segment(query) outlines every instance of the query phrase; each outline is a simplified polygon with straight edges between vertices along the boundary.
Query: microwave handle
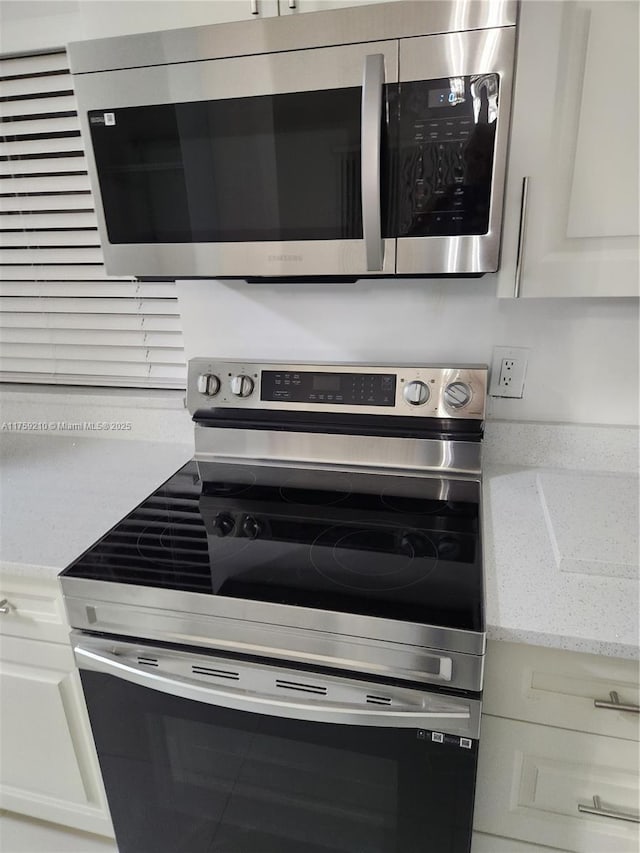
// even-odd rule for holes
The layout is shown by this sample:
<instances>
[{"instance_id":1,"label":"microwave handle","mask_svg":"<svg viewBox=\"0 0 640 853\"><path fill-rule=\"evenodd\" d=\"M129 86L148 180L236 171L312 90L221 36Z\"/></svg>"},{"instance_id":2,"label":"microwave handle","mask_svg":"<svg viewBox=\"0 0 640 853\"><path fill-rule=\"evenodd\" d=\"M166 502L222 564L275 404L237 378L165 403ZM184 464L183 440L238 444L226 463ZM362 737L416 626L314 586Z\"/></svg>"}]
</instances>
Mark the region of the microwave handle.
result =
<instances>
[{"instance_id":1,"label":"microwave handle","mask_svg":"<svg viewBox=\"0 0 640 853\"><path fill-rule=\"evenodd\" d=\"M366 267L368 271L379 271L383 269L383 244L381 228L381 131L384 76L384 54L374 54L366 56L364 62L361 110L361 170L363 235L366 255Z\"/></svg>"}]
</instances>

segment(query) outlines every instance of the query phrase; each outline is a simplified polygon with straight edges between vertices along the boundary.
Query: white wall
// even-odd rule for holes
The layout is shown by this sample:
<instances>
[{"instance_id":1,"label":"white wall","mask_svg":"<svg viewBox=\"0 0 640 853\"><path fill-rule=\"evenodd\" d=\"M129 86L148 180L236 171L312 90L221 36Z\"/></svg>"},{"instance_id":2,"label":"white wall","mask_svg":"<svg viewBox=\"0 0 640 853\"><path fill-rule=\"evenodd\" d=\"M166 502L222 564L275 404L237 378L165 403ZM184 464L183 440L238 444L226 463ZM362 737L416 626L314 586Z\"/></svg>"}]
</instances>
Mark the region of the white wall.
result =
<instances>
[{"instance_id":1,"label":"white wall","mask_svg":"<svg viewBox=\"0 0 640 853\"><path fill-rule=\"evenodd\" d=\"M180 287L187 355L271 359L489 363L493 345L531 346L524 400L490 400L491 418L622 424L638 424L638 300L497 300L494 276L478 280L444 282L364 281L352 286L273 286L215 282L183 282ZM204 23L210 19L238 18L238 5L249 6L246 0L4 0L0 4L0 51L13 52L62 45L69 40ZM274 12L274 0L262 0L265 12Z\"/></svg>"},{"instance_id":2,"label":"white wall","mask_svg":"<svg viewBox=\"0 0 640 853\"><path fill-rule=\"evenodd\" d=\"M214 281L180 282L179 291L188 359L194 356L296 360L339 360L420 363L457 362L490 363L494 344L531 347L524 399L520 400L491 399L489 413L491 418L638 425L638 300L631 299L497 300L493 275L474 280L430 281L362 281L354 285L272 285Z\"/></svg>"}]
</instances>

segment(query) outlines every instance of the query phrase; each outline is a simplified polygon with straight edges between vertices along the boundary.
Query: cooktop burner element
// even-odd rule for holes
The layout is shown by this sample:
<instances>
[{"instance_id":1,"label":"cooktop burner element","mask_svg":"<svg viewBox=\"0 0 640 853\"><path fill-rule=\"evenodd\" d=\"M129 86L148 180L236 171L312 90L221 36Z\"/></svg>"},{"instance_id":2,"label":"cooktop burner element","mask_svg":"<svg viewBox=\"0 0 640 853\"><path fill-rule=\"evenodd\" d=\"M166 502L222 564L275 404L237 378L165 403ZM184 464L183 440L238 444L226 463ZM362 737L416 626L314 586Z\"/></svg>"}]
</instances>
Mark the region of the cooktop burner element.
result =
<instances>
[{"instance_id":1,"label":"cooktop burner element","mask_svg":"<svg viewBox=\"0 0 640 853\"><path fill-rule=\"evenodd\" d=\"M350 590L378 594L387 591L399 590L424 581L437 561L437 551L432 542L420 531L408 531L401 528L377 528L375 538L379 540L380 549L375 551L376 560L372 560L372 533L370 529L351 530L345 533L341 527L337 526L324 531L311 545L310 561L320 574L331 583ZM427 561L430 556L434 565L429 567ZM422 561L414 560L417 556Z\"/></svg>"},{"instance_id":2,"label":"cooktop burner element","mask_svg":"<svg viewBox=\"0 0 640 853\"><path fill-rule=\"evenodd\" d=\"M188 399L196 422L196 456L68 568L61 578L72 625L82 630L138 636L141 623L154 639L202 645L229 652L283 657L300 663L352 669L355 665L371 673L386 671L395 678L445 682L453 688L480 690L485 642L482 549L480 525L480 459L486 368L293 365L288 373L313 389L316 375L338 387L360 375L391 377L396 391L393 406L351 405L346 398L302 403L270 397L262 373L272 374L275 366L198 360L190 362ZM468 407L451 408L446 391L454 382L463 382L473 391ZM237 398L227 377L255 377L252 395ZM422 404L403 392L410 382L428 383L431 396ZM216 394L202 395L200 375L217 375Z\"/></svg>"}]
</instances>

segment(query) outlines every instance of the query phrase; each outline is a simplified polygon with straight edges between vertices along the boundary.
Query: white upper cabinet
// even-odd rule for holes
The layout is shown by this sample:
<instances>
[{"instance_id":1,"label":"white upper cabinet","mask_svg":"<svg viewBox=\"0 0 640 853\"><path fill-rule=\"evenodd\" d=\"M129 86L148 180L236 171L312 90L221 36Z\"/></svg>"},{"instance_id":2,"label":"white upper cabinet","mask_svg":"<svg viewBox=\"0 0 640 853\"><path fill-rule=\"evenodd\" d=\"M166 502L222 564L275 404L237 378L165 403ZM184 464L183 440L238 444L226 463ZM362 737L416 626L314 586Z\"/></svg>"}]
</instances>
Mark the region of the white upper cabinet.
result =
<instances>
[{"instance_id":1,"label":"white upper cabinet","mask_svg":"<svg viewBox=\"0 0 640 853\"><path fill-rule=\"evenodd\" d=\"M501 267L498 277L498 295L504 297L603 296L638 296L638 137L639 113L638 50L638 3L625 0L572 2L545 2L523 0L520 13L518 54L507 181Z\"/></svg>"},{"instance_id":2,"label":"white upper cabinet","mask_svg":"<svg viewBox=\"0 0 640 853\"><path fill-rule=\"evenodd\" d=\"M280 15L330 10L363 5L369 5L384 2L394 2L394 0L278 0Z\"/></svg>"},{"instance_id":3,"label":"white upper cabinet","mask_svg":"<svg viewBox=\"0 0 640 853\"><path fill-rule=\"evenodd\" d=\"M78 0L74 3L63 0L2 0L2 32L0 47L2 52L17 53L62 47L72 41L125 35L170 29L238 21L278 15L278 0L214 0L207 2L200 0L181 0L175 3L164 0Z\"/></svg>"},{"instance_id":4,"label":"white upper cabinet","mask_svg":"<svg viewBox=\"0 0 640 853\"><path fill-rule=\"evenodd\" d=\"M256 18L278 15L278 0L215 0L211 3L200 0L181 0L177 3L164 0L93 0L82 0L79 4L86 38L97 38L109 35L121 35L231 22Z\"/></svg>"}]
</instances>

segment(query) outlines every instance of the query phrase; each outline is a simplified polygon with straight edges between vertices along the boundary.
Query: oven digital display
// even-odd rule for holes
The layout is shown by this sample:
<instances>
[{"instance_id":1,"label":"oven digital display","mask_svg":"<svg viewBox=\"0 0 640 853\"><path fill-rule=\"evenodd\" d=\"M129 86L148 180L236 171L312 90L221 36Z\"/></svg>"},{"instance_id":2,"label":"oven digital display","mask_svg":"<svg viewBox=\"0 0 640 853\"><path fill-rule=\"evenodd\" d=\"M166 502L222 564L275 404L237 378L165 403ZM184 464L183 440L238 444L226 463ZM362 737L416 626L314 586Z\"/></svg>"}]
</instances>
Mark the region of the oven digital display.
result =
<instances>
[{"instance_id":1,"label":"oven digital display","mask_svg":"<svg viewBox=\"0 0 640 853\"><path fill-rule=\"evenodd\" d=\"M325 392L340 392L340 379L339 375L331 374L319 374L313 376L312 385L314 391Z\"/></svg>"},{"instance_id":2,"label":"oven digital display","mask_svg":"<svg viewBox=\"0 0 640 853\"><path fill-rule=\"evenodd\" d=\"M261 401L362 406L372 406L391 407L395 405L396 387L396 374L337 373L298 371L263 371L261 381Z\"/></svg>"}]
</instances>

